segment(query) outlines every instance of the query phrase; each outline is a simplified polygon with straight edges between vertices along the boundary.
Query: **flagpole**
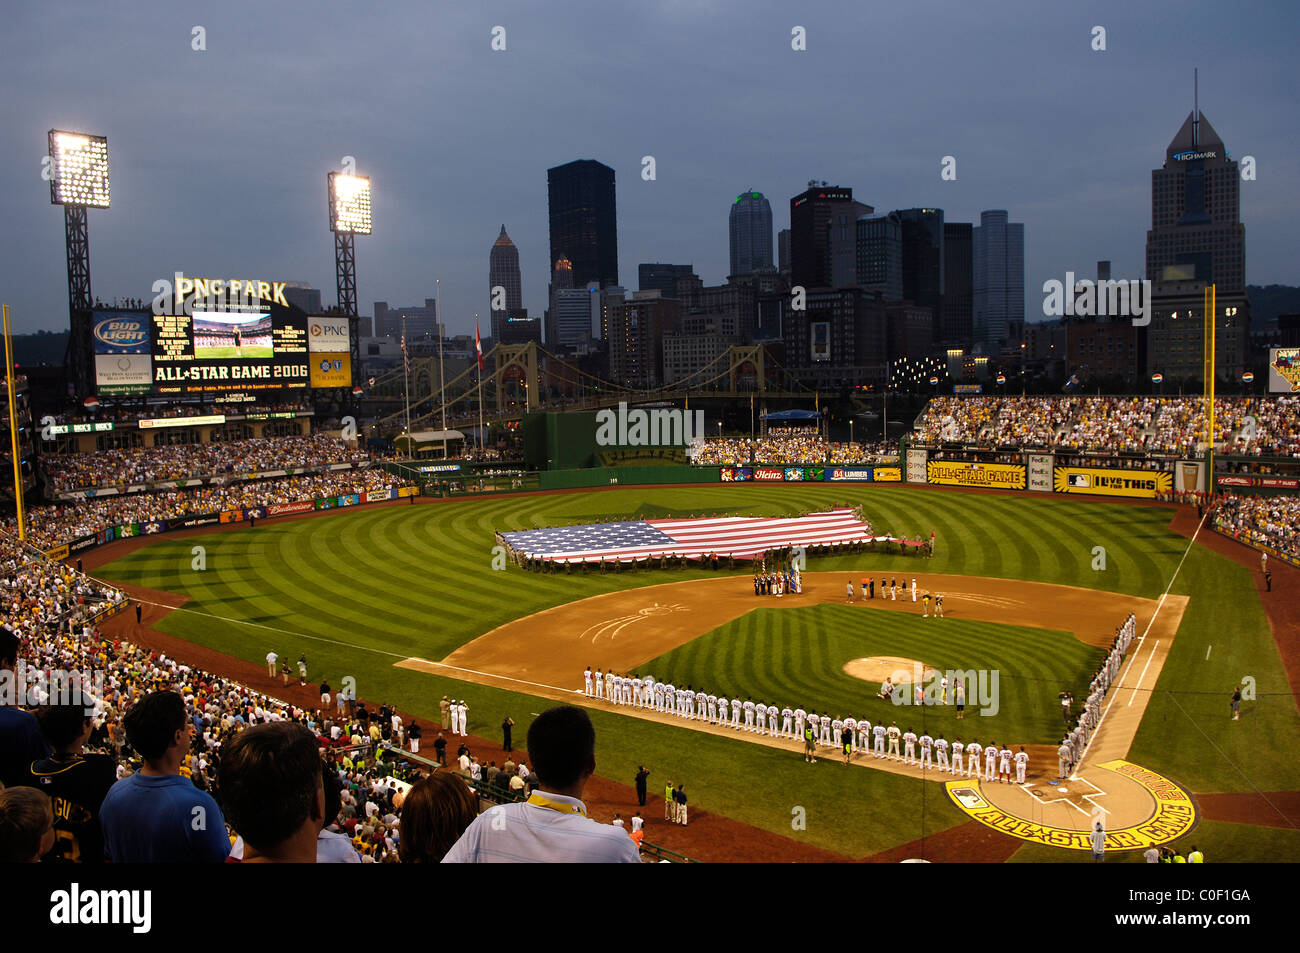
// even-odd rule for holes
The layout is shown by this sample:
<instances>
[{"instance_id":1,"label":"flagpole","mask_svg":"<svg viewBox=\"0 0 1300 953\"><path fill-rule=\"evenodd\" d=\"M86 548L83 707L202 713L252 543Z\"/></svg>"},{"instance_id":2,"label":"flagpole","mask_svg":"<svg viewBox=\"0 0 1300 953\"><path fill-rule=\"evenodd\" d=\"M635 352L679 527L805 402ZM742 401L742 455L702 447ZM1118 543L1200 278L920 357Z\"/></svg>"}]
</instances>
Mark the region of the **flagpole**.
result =
<instances>
[{"instance_id":1,"label":"flagpole","mask_svg":"<svg viewBox=\"0 0 1300 953\"><path fill-rule=\"evenodd\" d=\"M411 433L409 392L409 356L406 332L406 319L404 314L402 320L402 346L404 366L404 388L406 431L408 439L408 458L413 458L412 448L413 444L413 437Z\"/></svg>"},{"instance_id":2,"label":"flagpole","mask_svg":"<svg viewBox=\"0 0 1300 953\"><path fill-rule=\"evenodd\" d=\"M481 353L478 316L477 312L475 316L476 330L476 360L478 367L479 427L479 436L481 456L485 445L485 435L483 427L483 400L482 383L483 363Z\"/></svg>"},{"instance_id":3,"label":"flagpole","mask_svg":"<svg viewBox=\"0 0 1300 953\"><path fill-rule=\"evenodd\" d=\"M13 362L10 329L10 310L7 304L2 306L5 353L6 386L9 409L17 525L19 541L26 541L18 434L16 415L16 381Z\"/></svg>"},{"instance_id":4,"label":"flagpole","mask_svg":"<svg viewBox=\"0 0 1300 953\"><path fill-rule=\"evenodd\" d=\"M440 307L440 279L436 279L436 300L435 307L436 325L439 335L439 371L441 415L441 428L443 432L443 443L444 459L447 459L447 428L445 406L445 382L443 362L443 328L442 315Z\"/></svg>"}]
</instances>

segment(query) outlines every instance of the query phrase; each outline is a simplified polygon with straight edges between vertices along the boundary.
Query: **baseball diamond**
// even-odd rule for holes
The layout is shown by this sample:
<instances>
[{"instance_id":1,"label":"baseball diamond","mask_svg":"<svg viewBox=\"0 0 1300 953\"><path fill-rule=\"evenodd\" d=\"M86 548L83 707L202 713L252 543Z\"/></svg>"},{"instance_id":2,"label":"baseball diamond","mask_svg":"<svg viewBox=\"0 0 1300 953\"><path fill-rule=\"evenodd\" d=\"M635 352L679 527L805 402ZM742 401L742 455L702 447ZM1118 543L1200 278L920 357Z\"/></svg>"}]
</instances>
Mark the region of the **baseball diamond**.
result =
<instances>
[{"instance_id":1,"label":"baseball diamond","mask_svg":"<svg viewBox=\"0 0 1300 953\"><path fill-rule=\"evenodd\" d=\"M763 856L892 858L932 848L951 859L1066 859L1076 854L1094 816L1105 817L1111 858L1140 860L1144 845L1177 843L1192 828L1201 841L1260 860L1252 825L1268 825L1277 837L1292 837L1273 809L1300 780L1289 750L1300 726L1275 634L1254 590L1243 547L1207 534L1187 507L1043 497L1018 492L806 485L621 488L401 503L260 521L255 531L215 527L116 543L87 553L87 563L150 606L146 624L112 621L147 645L196 651L212 665L255 674L270 643L289 658L304 652L329 676L355 675L361 697L381 696L417 718L436 718L438 696L467 699L470 739L490 735L494 712L527 713L561 700L586 707L600 736L600 770L612 814L641 762L692 784L692 811L688 827L647 817L647 838L700 859L739 859L729 825L741 825ZM901 538L936 536L933 556L904 547L809 553L795 592L756 597L752 568L641 565L537 572L492 559L496 533L534 527L722 513L769 518L835 507L855 506L876 533ZM1003 748L991 776L943 773L852 746L848 779L819 732L817 765L806 765L793 738L586 696L584 669L670 681L683 688L887 725L920 739L976 741ZM878 698L880 670L893 677L900 662L920 664L924 681L948 671L997 673L996 712L971 691L961 720L952 704L898 704ZM1061 780L1056 752L1063 728L1059 693L1071 692L1078 714L1119 627L1131 613L1135 634L1104 700L1102 720ZM1233 723L1221 688L1254 676L1256 697ZM947 796L929 803L924 822L910 808L917 778L937 781ZM820 826L815 818L848 810L863 795L874 807L859 824ZM1247 782L1234 770L1231 752L1267 736ZM1006 783L1005 763L1023 747L1028 757L1024 783ZM207 548L207 573L187 571L195 541ZM789 810L811 804L807 830L791 832ZM970 824L994 832L996 851L964 833ZM1180 816L1161 807L1174 792L1188 810ZM1095 545L1107 551L1107 569L1092 569ZM1213 814L1199 807L1199 794L1215 794ZM943 618L923 596L943 595ZM1246 816L1237 808L1253 797L1261 807Z\"/></svg>"}]
</instances>

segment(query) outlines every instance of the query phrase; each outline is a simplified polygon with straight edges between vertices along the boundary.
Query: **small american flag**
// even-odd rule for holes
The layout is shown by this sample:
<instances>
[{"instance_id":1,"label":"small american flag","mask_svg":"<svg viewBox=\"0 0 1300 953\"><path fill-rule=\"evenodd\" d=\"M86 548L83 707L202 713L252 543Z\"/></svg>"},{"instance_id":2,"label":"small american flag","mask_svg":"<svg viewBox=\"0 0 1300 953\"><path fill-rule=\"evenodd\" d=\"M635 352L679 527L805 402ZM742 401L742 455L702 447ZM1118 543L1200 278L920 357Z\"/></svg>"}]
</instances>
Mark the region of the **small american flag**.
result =
<instances>
[{"instance_id":1,"label":"small american flag","mask_svg":"<svg viewBox=\"0 0 1300 953\"><path fill-rule=\"evenodd\" d=\"M409 376L409 355L407 347L405 330L403 326L401 338L401 350L403 354L405 373Z\"/></svg>"},{"instance_id":2,"label":"small american flag","mask_svg":"<svg viewBox=\"0 0 1300 953\"><path fill-rule=\"evenodd\" d=\"M852 510L843 508L801 517L762 518L744 517L716 517L687 519L639 520L509 532L500 535L512 549L527 556L560 561L591 562L603 559L634 560L670 555L698 558L712 554L748 559L756 558L769 549L872 540L871 527L857 518Z\"/></svg>"}]
</instances>

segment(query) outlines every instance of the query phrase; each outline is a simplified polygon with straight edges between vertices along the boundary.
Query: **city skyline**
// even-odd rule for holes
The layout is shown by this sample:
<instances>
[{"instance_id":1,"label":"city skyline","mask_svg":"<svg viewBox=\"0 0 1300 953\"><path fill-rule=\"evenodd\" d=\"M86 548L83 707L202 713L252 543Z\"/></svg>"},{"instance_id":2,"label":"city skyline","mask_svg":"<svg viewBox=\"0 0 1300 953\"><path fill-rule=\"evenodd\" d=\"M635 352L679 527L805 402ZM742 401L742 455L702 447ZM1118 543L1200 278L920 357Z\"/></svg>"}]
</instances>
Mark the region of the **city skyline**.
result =
<instances>
[{"instance_id":1,"label":"city skyline","mask_svg":"<svg viewBox=\"0 0 1300 953\"><path fill-rule=\"evenodd\" d=\"M16 332L67 327L63 226L40 175L47 129L64 128L108 136L114 206L89 212L92 288L97 297L148 297L152 283L177 271L307 282L333 300L333 264L325 211L325 175L350 155L374 187L374 233L357 241L358 300L422 301L440 278L448 333L472 331L474 312L484 316L482 251L505 221L520 253L527 310L542 315L549 281L546 169L587 157L613 168L618 186L618 266L626 286L639 262L691 261L706 285L721 284L729 269L728 233L721 212L746 188L772 200L774 232L789 227L787 204L813 178L843 185L876 210L936 207L952 222L977 222L982 209L1004 209L1026 229L1026 317L1033 321L1042 281L1110 259L1117 277L1141 276L1150 210L1150 173L1191 108L1191 67L1201 66L1201 105L1234 157L1256 156L1259 179L1241 183L1241 219L1250 233L1246 283L1297 283L1291 222L1300 210L1300 186L1281 116L1297 94L1283 45L1287 18L1277 10L1228 11L1206 4L1179 8L1177 29L1168 28L1169 12L1101 2L1083 18L1027 7L996 22L954 3L939 17L898 9L885 18L821 3L796 12L760 1L737 23L729 5L663 3L617 13L579 2L593 30L577 37L542 12L511 3L489 13L423 11L414 4L367 16L349 37L355 50L385 49L383 70L364 71L339 90L325 55L341 5L327 5L310 22L275 11L249 44L237 26L253 7L239 3L206 26L206 51L191 50L191 26L170 16L96 14L93 42L25 10L13 15L16 53L0 67L8 88L25 91L7 103L0 205L19 226L6 237L0 296L13 306ZM859 97L897 66L892 50L923 34L946 51L930 78L896 89L864 111ZM415 62L415 19L429 17L438 83ZM647 96L643 77L654 76L653 97L682 100L667 119L627 106ZM764 61L764 81L730 71L742 60L733 48ZM148 50L152 71L114 71L106 65ZM508 29L508 50L492 52L490 31L499 22ZM1227 27L1247 14L1253 23L1249 45ZM282 63L260 95L257 63ZM1093 23L1107 27L1108 50L1090 49ZM808 49L790 50L790 29L806 26ZM941 180L941 159L956 158L957 180ZM642 178L645 156L654 157L655 179Z\"/></svg>"}]
</instances>

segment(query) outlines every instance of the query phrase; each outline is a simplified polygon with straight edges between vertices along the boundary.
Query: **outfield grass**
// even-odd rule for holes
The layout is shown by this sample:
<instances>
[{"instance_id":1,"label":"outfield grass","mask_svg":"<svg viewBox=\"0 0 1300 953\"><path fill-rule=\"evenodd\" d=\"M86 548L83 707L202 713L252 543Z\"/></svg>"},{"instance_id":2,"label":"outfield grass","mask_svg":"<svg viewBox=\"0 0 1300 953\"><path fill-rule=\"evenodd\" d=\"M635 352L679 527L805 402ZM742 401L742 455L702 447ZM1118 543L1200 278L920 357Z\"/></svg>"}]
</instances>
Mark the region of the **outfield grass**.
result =
<instances>
[{"instance_id":1,"label":"outfield grass","mask_svg":"<svg viewBox=\"0 0 1300 953\"><path fill-rule=\"evenodd\" d=\"M1101 650L1084 645L1070 633L953 619L935 620L902 613L866 613L852 607L824 604L800 609L757 609L643 665L644 670L679 686L690 686L779 706L789 704L837 717L849 715L933 735L1019 744L1058 744L1063 727L1056 693L1067 688L1085 697L1088 679L1105 655ZM959 722L949 694L949 705L898 705L878 698L879 682L867 683L842 671L848 661L867 656L891 656L917 659L941 671L977 669L998 673L998 685L987 683L998 703L981 716L981 703L974 685L967 686L967 717Z\"/></svg>"},{"instance_id":2,"label":"outfield grass","mask_svg":"<svg viewBox=\"0 0 1300 953\"><path fill-rule=\"evenodd\" d=\"M912 570L1025 579L1160 597L1186 549L1187 540L1167 531L1170 510L1036 496L993 496L892 487L807 485L605 490L352 510L183 539L163 537L100 570L105 578L188 595L193 601L160 624L170 633L260 664L268 651L309 658L313 678L355 676L359 694L437 719L437 701L445 692L468 700L470 731L492 738L506 712L526 731L529 716L547 701L391 666L409 655L436 659L497 625L545 608L602 593L711 575L707 570L646 570L603 575L534 574L514 568L492 571L494 531L583 522L604 516L721 513L773 515L857 502L880 534L938 536L935 557L869 554L810 559L808 569L899 574ZM1200 791L1300 788L1300 723L1247 570L1208 551L1194 548L1174 589L1192 598L1130 758ZM738 741L598 712L600 774L630 783L638 762L649 765L656 781L679 775L692 784L696 806L856 857L919 837L919 792L926 791L928 833L964 820L935 786L881 772L854 770L849 782L829 764L805 767L801 759ZM1255 673L1261 701L1245 705L1241 723L1226 721L1227 695L1237 678ZM1013 662L1047 679L1065 676L1066 664L1044 643ZM869 636L895 648L886 654L927 657L907 644L911 616L900 616L896 624ZM673 652L702 679L730 669L692 644ZM750 652L744 677L776 693L783 673ZM852 633L857 622L831 613L829 627L792 617L789 654L800 641L793 627ZM797 804L840 820L792 831L791 810ZM757 638L753 614L731 624L738 638ZM728 647L728 639L716 632L704 637L716 655ZM206 571L192 569L194 545L206 547ZM1016 716L1036 725L1037 699ZM1106 569L1093 570L1097 546L1105 549ZM1052 639L1044 630L1011 630L1035 639ZM1043 681L1043 690L1054 701L1059 683ZM795 676L813 678L810 659ZM965 622L948 633L977 632ZM1092 671L1086 653L1078 678Z\"/></svg>"}]
</instances>

